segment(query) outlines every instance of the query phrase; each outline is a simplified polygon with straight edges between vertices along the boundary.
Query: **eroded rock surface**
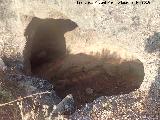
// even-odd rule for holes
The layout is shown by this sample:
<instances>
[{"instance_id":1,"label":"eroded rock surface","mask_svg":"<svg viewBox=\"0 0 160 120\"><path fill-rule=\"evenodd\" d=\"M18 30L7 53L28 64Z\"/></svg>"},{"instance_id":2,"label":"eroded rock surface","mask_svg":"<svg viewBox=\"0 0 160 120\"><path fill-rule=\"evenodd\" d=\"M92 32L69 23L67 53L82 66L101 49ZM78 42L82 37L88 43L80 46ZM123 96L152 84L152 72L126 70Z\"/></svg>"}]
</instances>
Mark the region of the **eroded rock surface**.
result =
<instances>
[{"instance_id":1,"label":"eroded rock surface","mask_svg":"<svg viewBox=\"0 0 160 120\"><path fill-rule=\"evenodd\" d=\"M70 19L76 23L79 27L74 30L74 31L66 33L64 36L66 41L66 48L69 48L70 53L74 54L83 53L87 54L99 52L102 52L103 49L110 49L114 51L120 51L121 55L125 56L122 51L124 49L130 53L134 54L136 58L142 62L144 66L144 72L145 74L144 79L139 89L129 94L113 96L102 98L95 100L106 105L102 111L102 113L97 115L100 119L112 118L113 119L153 119L158 120L159 114L159 85L160 81L159 72L159 65L160 61L159 56L159 39L160 25L159 12L160 8L158 6L160 2L159 0L150 0L152 4L143 5L139 4L135 5L130 4L128 5L115 5L117 4L101 5L97 4L91 5L77 5L74 0L61 1L53 0L29 0L25 1L15 0L4 0L6 1L1 1L0 6L1 11L0 14L1 17L0 22L0 49L1 55L4 54L8 56L19 53L22 55L22 51L24 50L26 39L25 41L24 32L28 24L29 24L33 17L43 18L64 19ZM102 109L103 105L93 102L93 106L87 106L80 110L80 112L76 112L72 117L72 119L91 119L97 114L100 109L94 109L94 105L100 105Z\"/></svg>"}]
</instances>

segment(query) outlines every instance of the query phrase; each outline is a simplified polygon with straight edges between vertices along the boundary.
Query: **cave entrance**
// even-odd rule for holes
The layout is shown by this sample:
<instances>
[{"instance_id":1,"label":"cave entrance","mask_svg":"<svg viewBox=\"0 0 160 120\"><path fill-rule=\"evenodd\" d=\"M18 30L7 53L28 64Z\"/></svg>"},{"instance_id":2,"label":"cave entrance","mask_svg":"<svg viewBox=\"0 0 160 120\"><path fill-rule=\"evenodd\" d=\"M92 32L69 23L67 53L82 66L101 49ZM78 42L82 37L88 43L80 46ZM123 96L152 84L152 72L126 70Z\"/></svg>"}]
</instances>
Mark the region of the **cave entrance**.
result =
<instances>
[{"instance_id":1,"label":"cave entrance","mask_svg":"<svg viewBox=\"0 0 160 120\"><path fill-rule=\"evenodd\" d=\"M97 98L101 96L108 96L128 93L135 90L139 88L144 78L144 70L142 62L137 59L126 60L116 56L116 51L113 55L107 50L105 50L101 53L94 55L89 55L84 53L76 54L70 54L66 55L66 48L64 34L66 32L72 30L77 27L76 23L70 20L66 20L58 19L59 20L51 19L47 19L33 18L31 22L28 26L26 30L25 34L27 41L26 46L24 52L24 60L25 72L48 80L54 84L57 95L63 98L68 94L72 94L74 98L77 107L79 108L86 103L91 102Z\"/></svg>"},{"instance_id":2,"label":"cave entrance","mask_svg":"<svg viewBox=\"0 0 160 120\"><path fill-rule=\"evenodd\" d=\"M25 48L23 52L24 58L24 69L26 74L29 74L36 75L41 67L45 65L50 62L56 61L59 58L63 58L66 54L66 44L64 35L65 33L74 29L77 27L77 24L74 22L68 19L54 19L50 18L46 19L42 19L40 18L34 17L28 25L25 31L24 35L26 38L26 43Z\"/></svg>"},{"instance_id":3,"label":"cave entrance","mask_svg":"<svg viewBox=\"0 0 160 120\"><path fill-rule=\"evenodd\" d=\"M98 57L81 53L80 54L76 54L74 55L70 54L63 58L57 58L56 61L51 62L47 63L41 67L36 71L36 75L37 75L44 78L44 79L48 79L55 87L56 94L62 98L69 94L72 94L77 108L80 108L87 103L91 102L97 98L101 96L107 96L123 94L127 94L138 89L143 81L144 77L144 70L143 65L141 61L137 59L131 60L123 60L119 58L115 58L115 54L114 56L110 55L106 57Z\"/></svg>"},{"instance_id":4,"label":"cave entrance","mask_svg":"<svg viewBox=\"0 0 160 120\"><path fill-rule=\"evenodd\" d=\"M127 94L139 88L144 78L144 70L143 65L141 61L137 59L131 60L123 60L114 56L111 55L103 57L97 57L81 53L82 54L70 55L64 60L64 61L61 68L57 73L54 78L55 82L55 90L58 95L63 98L64 97L69 94L72 94L74 98L77 107L79 108L87 103L91 102L97 98L101 96L107 96L123 94Z\"/></svg>"}]
</instances>

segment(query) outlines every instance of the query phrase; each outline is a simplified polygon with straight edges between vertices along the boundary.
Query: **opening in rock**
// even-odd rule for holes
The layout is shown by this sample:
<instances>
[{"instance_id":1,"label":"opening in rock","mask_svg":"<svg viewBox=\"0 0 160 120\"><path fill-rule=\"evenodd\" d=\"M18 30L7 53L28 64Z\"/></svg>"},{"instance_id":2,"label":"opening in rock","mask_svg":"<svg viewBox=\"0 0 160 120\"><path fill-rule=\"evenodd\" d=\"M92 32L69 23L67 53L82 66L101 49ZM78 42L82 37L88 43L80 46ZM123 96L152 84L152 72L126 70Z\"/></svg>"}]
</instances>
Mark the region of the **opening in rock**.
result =
<instances>
[{"instance_id":1,"label":"opening in rock","mask_svg":"<svg viewBox=\"0 0 160 120\"><path fill-rule=\"evenodd\" d=\"M56 60L58 58L62 58L65 56L66 52L66 45L64 36L65 32L70 31L76 28L77 26L77 24L72 21L68 19L50 19L52 18L46 19L42 19L35 17L34 17L29 24L26 29L24 35L26 38L26 45L24 51L24 65L26 74L31 74L35 75L37 70L46 63Z\"/></svg>"},{"instance_id":2,"label":"opening in rock","mask_svg":"<svg viewBox=\"0 0 160 120\"><path fill-rule=\"evenodd\" d=\"M70 54L66 55L66 48L64 34L66 32L72 30L77 27L76 23L72 22L71 20L53 19L45 19L33 18L33 19L26 29L25 34L27 41L26 46L24 52L24 60L25 70L27 74L31 74L50 80L55 86L55 90L58 96L64 98L66 95L71 94L73 95L76 105L79 108L86 103L91 102L97 98L101 96L108 96L122 94L131 92L140 87L144 77L144 70L142 62L137 59L133 59L129 60L118 57L116 52L112 54L107 50L103 50L102 53L98 53L95 55L89 55L84 53L76 54Z\"/></svg>"},{"instance_id":3,"label":"opening in rock","mask_svg":"<svg viewBox=\"0 0 160 120\"><path fill-rule=\"evenodd\" d=\"M97 98L101 96L108 96L122 94L126 94L139 88L144 78L144 70L143 65L138 59L132 60L124 60L111 55L98 57L81 53L74 55L70 55L66 57L61 67L57 73L55 75L53 79L55 80L55 89L58 95L62 97L64 97L68 94L72 94L75 100L75 102L78 108L85 104L86 103L91 102Z\"/></svg>"}]
</instances>

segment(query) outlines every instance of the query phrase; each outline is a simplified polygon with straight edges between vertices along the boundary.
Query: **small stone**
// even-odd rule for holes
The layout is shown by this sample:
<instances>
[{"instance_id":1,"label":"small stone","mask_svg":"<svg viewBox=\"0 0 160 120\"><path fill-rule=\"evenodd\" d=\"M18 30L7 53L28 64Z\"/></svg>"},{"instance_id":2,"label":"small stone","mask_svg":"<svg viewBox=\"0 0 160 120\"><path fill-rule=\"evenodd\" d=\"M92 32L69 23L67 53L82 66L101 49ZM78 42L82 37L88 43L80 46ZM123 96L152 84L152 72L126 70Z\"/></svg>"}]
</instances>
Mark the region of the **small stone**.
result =
<instances>
[{"instance_id":1,"label":"small stone","mask_svg":"<svg viewBox=\"0 0 160 120\"><path fill-rule=\"evenodd\" d=\"M52 113L52 114L57 113L63 113L68 111L69 112L74 110L74 100L72 95L70 94L66 96L56 107L57 108L53 110Z\"/></svg>"},{"instance_id":2,"label":"small stone","mask_svg":"<svg viewBox=\"0 0 160 120\"><path fill-rule=\"evenodd\" d=\"M5 64L1 58L0 59L0 69L4 70L6 68Z\"/></svg>"},{"instance_id":3,"label":"small stone","mask_svg":"<svg viewBox=\"0 0 160 120\"><path fill-rule=\"evenodd\" d=\"M86 90L85 90L87 94L93 94L93 89L91 88L86 88Z\"/></svg>"}]
</instances>

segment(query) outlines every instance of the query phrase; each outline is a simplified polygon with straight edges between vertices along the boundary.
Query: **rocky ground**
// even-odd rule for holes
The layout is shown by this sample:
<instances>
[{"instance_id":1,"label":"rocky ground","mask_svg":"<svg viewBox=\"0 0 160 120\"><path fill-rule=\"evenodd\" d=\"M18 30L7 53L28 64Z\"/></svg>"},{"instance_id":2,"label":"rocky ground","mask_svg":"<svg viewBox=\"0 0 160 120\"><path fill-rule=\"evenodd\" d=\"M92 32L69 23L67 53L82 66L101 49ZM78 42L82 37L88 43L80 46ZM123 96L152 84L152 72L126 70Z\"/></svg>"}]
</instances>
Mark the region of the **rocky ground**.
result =
<instances>
[{"instance_id":1,"label":"rocky ground","mask_svg":"<svg viewBox=\"0 0 160 120\"><path fill-rule=\"evenodd\" d=\"M77 24L77 28L70 32L64 34L67 49L69 49L70 53L75 55L80 53L89 54L94 54L98 52L102 53L103 49L111 49L113 54L115 52L126 58L125 50L130 54L132 54L143 63L145 76L141 85L140 88L127 94L104 96L94 99L94 101L85 105L79 110L77 110L69 116L69 119L74 119L87 120L96 119L101 120L112 119L129 120L127 119L160 120L160 57L159 53L160 51L160 17L159 13L160 9L159 5L160 1L158 0L150 0L152 3L147 5L137 4L122 5L114 4L101 5L97 4L90 5L84 4L78 6L74 0L33 0L2 0L0 3L0 50L1 57L5 55L8 57L13 56L20 55L20 61L24 61L22 56L26 41L24 34L26 28L32 19L33 17L44 18L65 19L69 19L73 21ZM50 93L37 98L46 109L48 104L59 106L57 110L49 109L49 111L54 111L52 117L47 117L44 119L52 119L57 111L64 111L64 107L62 103L69 100L69 105L67 104L66 108L73 108L72 103L73 97L69 95L63 100L58 97L52 89L53 86L48 81L35 77L23 75L23 66L22 62L19 62L19 58L9 60L3 63L0 58L0 63L1 71L7 70L6 73L0 72L1 83L4 83L9 86L10 90L3 88L0 93L3 97L2 102L4 104L4 100L8 102L17 99L17 96L26 97L24 96L34 94L48 90ZM8 113L3 110L0 112L1 116L8 117ZM17 111L16 113L20 113L19 107L18 109L10 109L10 115L13 111ZM34 104L33 100L26 100L26 107L30 102ZM88 93L92 93L92 89L87 89ZM13 116L18 119L18 115ZM29 107L29 112L32 107ZM29 115L36 116L31 114Z\"/></svg>"}]
</instances>

